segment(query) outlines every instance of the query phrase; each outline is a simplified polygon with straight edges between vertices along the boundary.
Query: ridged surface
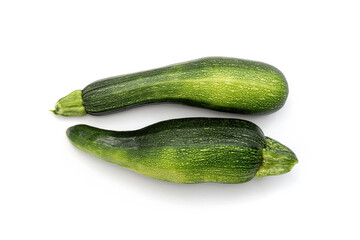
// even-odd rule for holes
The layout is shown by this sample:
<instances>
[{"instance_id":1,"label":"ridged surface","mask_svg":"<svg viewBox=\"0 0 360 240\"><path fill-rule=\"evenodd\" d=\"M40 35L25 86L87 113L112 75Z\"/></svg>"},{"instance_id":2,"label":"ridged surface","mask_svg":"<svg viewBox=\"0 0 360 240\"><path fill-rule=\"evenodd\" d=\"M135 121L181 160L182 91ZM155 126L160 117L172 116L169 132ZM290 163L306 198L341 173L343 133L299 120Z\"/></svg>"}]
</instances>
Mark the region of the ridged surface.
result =
<instances>
[{"instance_id":1,"label":"ridged surface","mask_svg":"<svg viewBox=\"0 0 360 240\"><path fill-rule=\"evenodd\" d=\"M262 163L262 150L265 146L265 139L261 130L254 124L247 121L235 119L205 118L188 118L170 120L158 123L136 131L120 132L104 130L84 125L78 125L68 129L67 134L72 143L79 149L97 157L133 170L141 174L157 179L182 183L216 182L223 183L239 183L251 180L255 175Z\"/></svg>"},{"instance_id":2,"label":"ridged surface","mask_svg":"<svg viewBox=\"0 0 360 240\"><path fill-rule=\"evenodd\" d=\"M288 93L288 88L286 80L282 73L273 66L263 63L232 58L210 57L152 70L100 80L89 85L82 92L83 103L88 114L99 115L147 103L164 102L171 102L203 107L215 110L243 113L271 112L281 108L285 103Z\"/></svg>"}]
</instances>

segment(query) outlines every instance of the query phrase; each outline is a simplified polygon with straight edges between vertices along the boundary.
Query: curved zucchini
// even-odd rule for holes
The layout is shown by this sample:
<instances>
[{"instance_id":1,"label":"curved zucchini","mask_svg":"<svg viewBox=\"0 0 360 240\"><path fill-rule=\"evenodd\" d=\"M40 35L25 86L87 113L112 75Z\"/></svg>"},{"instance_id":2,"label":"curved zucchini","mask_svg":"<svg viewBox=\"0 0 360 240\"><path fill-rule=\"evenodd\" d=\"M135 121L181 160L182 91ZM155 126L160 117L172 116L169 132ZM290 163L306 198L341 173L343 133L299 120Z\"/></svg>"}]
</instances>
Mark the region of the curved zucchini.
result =
<instances>
[{"instance_id":1,"label":"curved zucchini","mask_svg":"<svg viewBox=\"0 0 360 240\"><path fill-rule=\"evenodd\" d=\"M248 121L236 119L210 118L184 118L160 122L138 130L121 132L105 130L83 125L78 125L71 127L67 130L67 135L74 146L83 151L102 159L133 170L141 174L157 179L181 183L199 183L206 182L229 183L240 183L249 181L255 176L260 177L283 174L290 171L297 162L296 156L289 148L270 138L264 136L260 128Z\"/></svg>"},{"instance_id":2,"label":"curved zucchini","mask_svg":"<svg viewBox=\"0 0 360 240\"><path fill-rule=\"evenodd\" d=\"M276 68L264 63L233 58L215 57L209 57L152 70L109 78L93 82L82 90L77 90L58 101L53 112L60 115L71 116L86 115L84 114L100 115L148 103L165 102L178 103L221 111L240 113L262 113L276 111L284 105L288 95L288 86L284 75Z\"/></svg>"}]
</instances>

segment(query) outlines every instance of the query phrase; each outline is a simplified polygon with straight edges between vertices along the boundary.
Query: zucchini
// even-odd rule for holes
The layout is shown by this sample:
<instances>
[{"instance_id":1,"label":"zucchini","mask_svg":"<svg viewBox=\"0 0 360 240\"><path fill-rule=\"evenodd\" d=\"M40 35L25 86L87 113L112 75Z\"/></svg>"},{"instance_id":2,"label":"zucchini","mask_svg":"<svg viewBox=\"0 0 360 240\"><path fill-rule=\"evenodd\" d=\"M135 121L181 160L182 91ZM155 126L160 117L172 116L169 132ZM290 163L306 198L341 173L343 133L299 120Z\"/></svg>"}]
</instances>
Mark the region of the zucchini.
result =
<instances>
[{"instance_id":1,"label":"zucchini","mask_svg":"<svg viewBox=\"0 0 360 240\"><path fill-rule=\"evenodd\" d=\"M256 125L248 121L236 119L214 118L183 118L160 122L135 131L112 131L100 129L85 125L78 125L71 127L67 130L67 135L73 145L79 149L92 155L107 161L135 171L146 176L161 180L179 183L199 183L206 182L229 183L242 183L251 180L254 176L259 177L282 174L290 171L298 161L295 155L290 149L269 137L265 137L261 129Z\"/></svg>"},{"instance_id":2,"label":"zucchini","mask_svg":"<svg viewBox=\"0 0 360 240\"><path fill-rule=\"evenodd\" d=\"M288 95L288 86L284 75L276 68L264 63L233 58L215 57L209 57L152 70L108 78L91 83L82 90L76 90L58 101L53 112L58 115L75 116L88 114L97 115L107 114L111 112L149 103L166 102L177 103L206 108L214 110L238 113L264 113L276 111L284 105Z\"/></svg>"}]
</instances>

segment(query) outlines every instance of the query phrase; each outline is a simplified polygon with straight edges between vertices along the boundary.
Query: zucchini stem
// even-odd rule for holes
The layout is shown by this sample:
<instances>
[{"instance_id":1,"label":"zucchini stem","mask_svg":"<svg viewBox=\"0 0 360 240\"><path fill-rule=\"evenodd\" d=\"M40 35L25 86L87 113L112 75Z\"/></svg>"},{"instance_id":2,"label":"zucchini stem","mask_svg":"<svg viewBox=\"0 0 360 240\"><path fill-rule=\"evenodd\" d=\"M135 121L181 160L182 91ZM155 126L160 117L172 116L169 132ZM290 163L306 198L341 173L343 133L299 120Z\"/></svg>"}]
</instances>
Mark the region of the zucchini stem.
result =
<instances>
[{"instance_id":1,"label":"zucchini stem","mask_svg":"<svg viewBox=\"0 0 360 240\"><path fill-rule=\"evenodd\" d=\"M292 150L275 140L265 136L266 142L266 148L262 149L263 155L263 162L256 174L256 177L261 177L277 175L283 174L288 172L292 169L294 165L298 163L298 159Z\"/></svg>"},{"instance_id":2,"label":"zucchini stem","mask_svg":"<svg viewBox=\"0 0 360 240\"><path fill-rule=\"evenodd\" d=\"M57 115L70 116L79 116L86 115L86 111L84 105L83 106L82 94L82 90L75 90L66 96L62 98L56 103L55 108L54 110L49 110L51 111L55 114Z\"/></svg>"}]
</instances>

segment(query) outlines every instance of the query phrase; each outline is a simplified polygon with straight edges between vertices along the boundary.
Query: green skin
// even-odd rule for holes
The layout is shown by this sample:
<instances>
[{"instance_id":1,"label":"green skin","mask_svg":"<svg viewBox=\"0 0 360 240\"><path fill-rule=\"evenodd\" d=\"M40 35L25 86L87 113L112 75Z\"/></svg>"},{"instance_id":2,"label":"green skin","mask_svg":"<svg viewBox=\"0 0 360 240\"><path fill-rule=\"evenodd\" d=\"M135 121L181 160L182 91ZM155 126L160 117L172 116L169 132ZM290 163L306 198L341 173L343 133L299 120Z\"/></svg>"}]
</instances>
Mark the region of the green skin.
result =
<instances>
[{"instance_id":1,"label":"green skin","mask_svg":"<svg viewBox=\"0 0 360 240\"><path fill-rule=\"evenodd\" d=\"M67 136L75 147L94 156L115 164L131 169L139 173L156 179L180 183L201 183L206 182L229 183L242 183L251 180L254 176L261 177L286 173L298 162L294 153L288 148L274 140L264 136L260 128L250 122L237 119L209 118L185 118L183 119L175 119L157 123L135 131L125 131L121 132L104 130L85 125L78 125L71 127L67 130Z\"/></svg>"},{"instance_id":2,"label":"green skin","mask_svg":"<svg viewBox=\"0 0 360 240\"><path fill-rule=\"evenodd\" d=\"M99 115L105 114L135 106L151 103L168 102L178 103L221 111L240 113L268 113L280 109L284 104L288 95L288 87L287 82L283 74L273 66L263 63L233 58L209 57L152 70L100 80L90 84L82 90L77 90L57 102L54 113L67 116L77 116L86 114Z\"/></svg>"}]
</instances>

